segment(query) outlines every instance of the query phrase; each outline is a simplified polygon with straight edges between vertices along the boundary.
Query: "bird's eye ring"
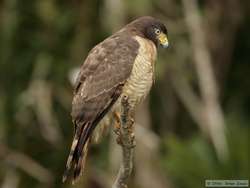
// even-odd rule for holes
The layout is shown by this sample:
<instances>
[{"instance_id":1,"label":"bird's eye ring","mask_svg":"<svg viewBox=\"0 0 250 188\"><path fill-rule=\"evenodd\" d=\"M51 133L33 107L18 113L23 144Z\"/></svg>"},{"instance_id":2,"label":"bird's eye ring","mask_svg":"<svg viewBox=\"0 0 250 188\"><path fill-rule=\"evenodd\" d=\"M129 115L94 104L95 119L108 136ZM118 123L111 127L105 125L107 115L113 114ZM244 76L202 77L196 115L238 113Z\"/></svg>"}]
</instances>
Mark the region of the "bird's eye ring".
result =
<instances>
[{"instance_id":1,"label":"bird's eye ring","mask_svg":"<svg viewBox=\"0 0 250 188\"><path fill-rule=\"evenodd\" d=\"M156 28L155 30L155 34L159 35L161 32L160 30Z\"/></svg>"}]
</instances>

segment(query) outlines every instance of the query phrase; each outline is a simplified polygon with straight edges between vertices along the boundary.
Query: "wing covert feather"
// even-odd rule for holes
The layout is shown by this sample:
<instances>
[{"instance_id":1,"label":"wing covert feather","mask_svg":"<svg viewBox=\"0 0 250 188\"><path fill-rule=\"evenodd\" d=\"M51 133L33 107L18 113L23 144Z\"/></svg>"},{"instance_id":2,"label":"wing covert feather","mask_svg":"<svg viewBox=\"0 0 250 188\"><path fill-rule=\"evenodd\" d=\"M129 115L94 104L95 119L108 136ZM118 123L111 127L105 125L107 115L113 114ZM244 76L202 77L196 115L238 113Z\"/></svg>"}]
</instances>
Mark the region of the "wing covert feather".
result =
<instances>
[{"instance_id":1,"label":"wing covert feather","mask_svg":"<svg viewBox=\"0 0 250 188\"><path fill-rule=\"evenodd\" d=\"M77 79L74 94L72 105L72 116L74 123L83 125L86 122L94 122L98 115L104 111L110 103L115 103L111 100L115 100L119 97L113 97L115 93L120 95L121 91L116 91L117 89L122 90L122 87L117 87L124 84L128 77L129 77L132 70L133 64L138 52L139 44L131 36L122 34L115 35L105 40L92 49L89 54L81 68L80 72Z\"/></svg>"}]
</instances>

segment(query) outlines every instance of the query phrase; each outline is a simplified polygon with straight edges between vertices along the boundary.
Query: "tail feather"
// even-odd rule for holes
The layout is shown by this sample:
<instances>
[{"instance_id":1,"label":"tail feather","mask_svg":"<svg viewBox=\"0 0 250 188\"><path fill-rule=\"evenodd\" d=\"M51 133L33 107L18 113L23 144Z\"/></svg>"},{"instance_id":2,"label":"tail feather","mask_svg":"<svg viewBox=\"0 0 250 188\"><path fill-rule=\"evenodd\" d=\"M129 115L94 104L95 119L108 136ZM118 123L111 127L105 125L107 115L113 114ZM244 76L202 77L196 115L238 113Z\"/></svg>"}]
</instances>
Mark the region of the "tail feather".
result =
<instances>
[{"instance_id":1,"label":"tail feather","mask_svg":"<svg viewBox=\"0 0 250 188\"><path fill-rule=\"evenodd\" d=\"M85 124L85 125L77 127L76 125L76 128L75 133L72 144L71 148L70 153L67 160L65 172L64 172L62 180L64 182L68 179L72 179L72 183L74 184L78 179L78 177L82 174L85 164L88 151L89 144L90 138L88 133L88 129L89 125Z\"/></svg>"},{"instance_id":2,"label":"tail feather","mask_svg":"<svg viewBox=\"0 0 250 188\"><path fill-rule=\"evenodd\" d=\"M76 164L74 171L74 175L73 184L75 183L82 174L84 170L85 165L88 152L89 144L89 140L91 139L87 139L87 140L84 146L82 154L80 155L77 163Z\"/></svg>"},{"instance_id":3,"label":"tail feather","mask_svg":"<svg viewBox=\"0 0 250 188\"><path fill-rule=\"evenodd\" d=\"M116 99L113 100L94 120L95 121L88 121L80 125L75 124L75 135L72 144L70 154L67 161L66 169L64 173L62 181L64 182L69 178L73 178L72 183L75 183L78 179L81 174L82 174L86 160L89 144L91 137L92 132L100 121L108 111L119 96L117 93ZM73 177L71 176L71 172L73 173Z\"/></svg>"}]
</instances>

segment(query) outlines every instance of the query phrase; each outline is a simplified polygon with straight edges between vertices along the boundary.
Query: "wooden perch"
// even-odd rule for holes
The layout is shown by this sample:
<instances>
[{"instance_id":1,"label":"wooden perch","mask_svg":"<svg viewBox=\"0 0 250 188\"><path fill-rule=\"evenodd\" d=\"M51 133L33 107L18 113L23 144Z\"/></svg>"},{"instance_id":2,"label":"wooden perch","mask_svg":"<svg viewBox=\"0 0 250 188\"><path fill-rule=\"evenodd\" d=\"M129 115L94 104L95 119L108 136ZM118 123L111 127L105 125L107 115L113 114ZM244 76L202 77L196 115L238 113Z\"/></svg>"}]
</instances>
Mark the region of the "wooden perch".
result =
<instances>
[{"instance_id":1,"label":"wooden perch","mask_svg":"<svg viewBox=\"0 0 250 188\"><path fill-rule=\"evenodd\" d=\"M134 122L132 110L130 107L128 100L128 96L123 95L121 103L121 107L120 128L118 137L120 146L121 144L122 150L122 160L119 171L114 184L113 184L112 188L127 188L128 186L128 181L132 171L133 165L133 159L135 143L134 140L134 127L133 129Z\"/></svg>"}]
</instances>

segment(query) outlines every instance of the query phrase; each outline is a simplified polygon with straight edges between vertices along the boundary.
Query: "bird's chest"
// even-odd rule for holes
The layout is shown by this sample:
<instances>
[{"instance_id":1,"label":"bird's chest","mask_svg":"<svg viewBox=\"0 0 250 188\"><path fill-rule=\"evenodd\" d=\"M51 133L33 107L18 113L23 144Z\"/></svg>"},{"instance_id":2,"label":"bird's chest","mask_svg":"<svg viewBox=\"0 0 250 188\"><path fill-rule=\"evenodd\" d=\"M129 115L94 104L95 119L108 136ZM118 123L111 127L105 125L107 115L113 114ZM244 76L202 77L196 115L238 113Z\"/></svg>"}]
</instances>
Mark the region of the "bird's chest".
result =
<instances>
[{"instance_id":1,"label":"bird's chest","mask_svg":"<svg viewBox=\"0 0 250 188\"><path fill-rule=\"evenodd\" d=\"M156 50L155 46L151 41L137 37L135 38L140 45L140 47L132 69L131 75L125 84L123 92L129 96L129 99L133 105L137 105L140 101L144 99L149 92L153 83L154 77L154 64L156 57Z\"/></svg>"}]
</instances>

